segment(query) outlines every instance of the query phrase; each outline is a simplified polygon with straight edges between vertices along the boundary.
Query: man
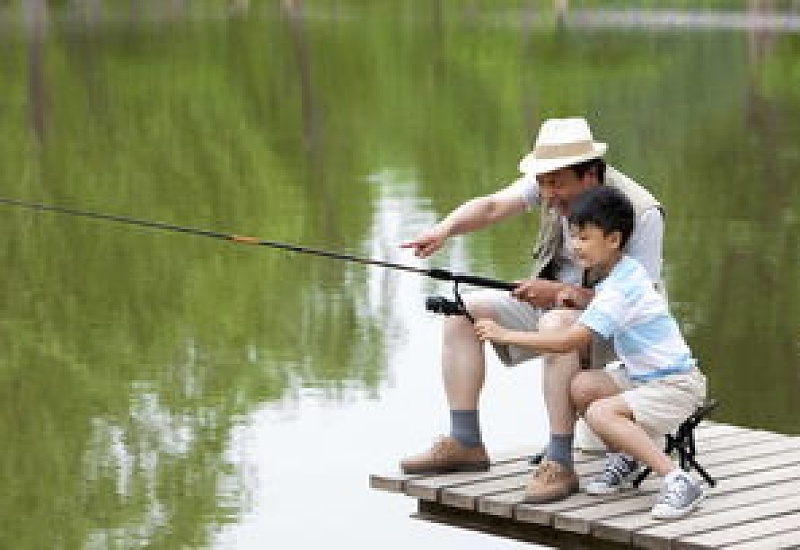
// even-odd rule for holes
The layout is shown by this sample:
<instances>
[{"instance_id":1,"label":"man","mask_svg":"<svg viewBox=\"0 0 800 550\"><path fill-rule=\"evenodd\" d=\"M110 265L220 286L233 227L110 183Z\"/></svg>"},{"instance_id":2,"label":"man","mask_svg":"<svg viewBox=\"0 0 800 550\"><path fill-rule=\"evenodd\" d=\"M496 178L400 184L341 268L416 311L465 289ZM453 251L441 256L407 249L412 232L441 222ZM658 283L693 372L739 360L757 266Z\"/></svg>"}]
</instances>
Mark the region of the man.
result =
<instances>
[{"instance_id":1,"label":"man","mask_svg":"<svg viewBox=\"0 0 800 550\"><path fill-rule=\"evenodd\" d=\"M633 203L636 213L635 229L624 252L641 262L654 284L661 280L663 221L660 203L647 191L625 175L606 165L603 159L608 145L594 141L588 124L584 118L548 119L542 124L533 149L519 164L522 177L507 187L492 194L471 199L454 210L436 225L401 246L413 250L416 256L424 258L439 250L448 238L481 229L539 206L541 214L539 232L534 250L532 278L520 282L511 293L489 290L471 292L465 296L465 304L475 319L492 319L507 328L517 330L558 330L572 323L573 314L564 310L563 316L556 309L558 296L570 294L590 298L594 275L581 269L570 246L566 216L570 204L585 190L600 184L618 188ZM483 345L470 321L461 315L445 318L441 363L451 422L450 434L436 442L429 451L402 459L400 466L404 473L442 473L460 471L483 471L489 468L489 457L481 438L478 404L485 377L485 358ZM547 472L537 471L526 489L526 501L541 502L566 497L577 489L572 464L573 429L575 414L569 399L569 383L582 364L588 364L590 349L579 352L543 354L543 390L551 434L546 453ZM537 356L535 351L511 345L492 344L503 364L511 366ZM603 345L592 345L591 352L594 356ZM539 321L549 311L541 327ZM593 364L603 366L598 358Z\"/></svg>"}]
</instances>

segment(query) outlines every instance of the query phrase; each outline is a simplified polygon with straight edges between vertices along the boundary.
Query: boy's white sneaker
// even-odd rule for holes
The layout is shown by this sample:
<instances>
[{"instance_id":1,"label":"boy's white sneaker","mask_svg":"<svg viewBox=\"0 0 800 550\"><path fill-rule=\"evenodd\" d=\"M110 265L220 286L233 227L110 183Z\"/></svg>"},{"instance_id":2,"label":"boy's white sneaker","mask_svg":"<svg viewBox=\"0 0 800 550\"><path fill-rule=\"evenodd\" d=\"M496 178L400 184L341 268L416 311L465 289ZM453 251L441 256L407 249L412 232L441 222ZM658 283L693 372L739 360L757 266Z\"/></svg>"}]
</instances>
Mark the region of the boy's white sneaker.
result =
<instances>
[{"instance_id":1,"label":"boy's white sneaker","mask_svg":"<svg viewBox=\"0 0 800 550\"><path fill-rule=\"evenodd\" d=\"M651 511L652 517L656 519L677 519L685 516L695 509L705 496L702 484L694 480L688 473L681 470L676 470L665 476L662 487L656 502Z\"/></svg>"},{"instance_id":2,"label":"boy's white sneaker","mask_svg":"<svg viewBox=\"0 0 800 550\"><path fill-rule=\"evenodd\" d=\"M639 468L636 460L622 453L607 453L603 471L595 477L586 485L585 490L587 494L599 496L614 494L624 489L628 489L632 487Z\"/></svg>"}]
</instances>

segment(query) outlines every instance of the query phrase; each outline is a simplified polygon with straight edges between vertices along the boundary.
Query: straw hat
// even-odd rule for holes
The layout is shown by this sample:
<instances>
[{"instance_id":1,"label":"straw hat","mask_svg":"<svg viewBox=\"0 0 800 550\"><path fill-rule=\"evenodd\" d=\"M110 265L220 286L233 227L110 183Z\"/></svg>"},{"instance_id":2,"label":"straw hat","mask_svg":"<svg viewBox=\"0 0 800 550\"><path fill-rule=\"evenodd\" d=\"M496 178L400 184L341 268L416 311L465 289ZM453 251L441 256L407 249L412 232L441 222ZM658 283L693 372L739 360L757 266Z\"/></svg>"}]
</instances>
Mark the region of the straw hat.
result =
<instances>
[{"instance_id":1,"label":"straw hat","mask_svg":"<svg viewBox=\"0 0 800 550\"><path fill-rule=\"evenodd\" d=\"M568 166L603 156L607 149L607 144L594 141L588 123L584 118L574 117L575 118L552 119L546 120L542 125L539 132L533 150L520 161L519 169L523 174L535 175L551 172Z\"/></svg>"}]
</instances>

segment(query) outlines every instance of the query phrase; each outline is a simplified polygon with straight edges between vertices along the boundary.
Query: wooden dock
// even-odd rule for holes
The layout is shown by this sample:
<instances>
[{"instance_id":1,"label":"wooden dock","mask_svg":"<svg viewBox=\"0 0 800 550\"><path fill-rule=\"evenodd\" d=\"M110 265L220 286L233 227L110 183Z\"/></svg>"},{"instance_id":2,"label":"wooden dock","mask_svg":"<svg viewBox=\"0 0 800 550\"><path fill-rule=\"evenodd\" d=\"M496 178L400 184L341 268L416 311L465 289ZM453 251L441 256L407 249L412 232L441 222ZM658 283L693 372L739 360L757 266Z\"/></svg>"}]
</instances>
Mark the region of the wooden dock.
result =
<instances>
[{"instance_id":1,"label":"wooden dock","mask_svg":"<svg viewBox=\"0 0 800 550\"><path fill-rule=\"evenodd\" d=\"M707 491L706 498L697 510L684 519L658 522L650 517L650 510L660 482L653 474L637 489L606 497L591 496L582 492L561 502L541 505L522 504L523 489L532 469L527 460L533 449L524 449L495 457L489 471L481 473L463 473L435 476L406 476L399 473L370 476L370 486L375 489L401 493L417 499L420 513L424 517L522 539L558 544L566 540L574 541L569 546L591 548L626 546L657 549L689 549L702 548L757 549L800 548L800 437L705 421L696 430L698 461L718 483ZM582 482L602 468L603 457L577 452L576 466Z\"/></svg>"}]
</instances>

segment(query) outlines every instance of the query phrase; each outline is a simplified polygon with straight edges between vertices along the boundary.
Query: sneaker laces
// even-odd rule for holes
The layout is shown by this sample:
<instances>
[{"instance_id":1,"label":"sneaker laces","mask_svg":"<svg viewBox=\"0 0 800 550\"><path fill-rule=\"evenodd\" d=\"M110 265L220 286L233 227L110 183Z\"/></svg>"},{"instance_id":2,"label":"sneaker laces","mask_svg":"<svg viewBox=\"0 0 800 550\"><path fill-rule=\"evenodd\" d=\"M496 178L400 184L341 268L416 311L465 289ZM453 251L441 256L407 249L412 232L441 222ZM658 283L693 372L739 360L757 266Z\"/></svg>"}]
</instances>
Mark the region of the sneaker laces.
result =
<instances>
[{"instance_id":1,"label":"sneaker laces","mask_svg":"<svg viewBox=\"0 0 800 550\"><path fill-rule=\"evenodd\" d=\"M431 454L434 458L438 459L442 459L447 458L451 451L451 450L455 445L455 441L445 436L441 436L433 442L431 450Z\"/></svg>"},{"instance_id":2,"label":"sneaker laces","mask_svg":"<svg viewBox=\"0 0 800 550\"><path fill-rule=\"evenodd\" d=\"M617 453L613 453L608 456L605 462L603 472L597 476L597 480L608 485L618 485L629 475L636 470L636 462L628 459L621 454Z\"/></svg>"},{"instance_id":3,"label":"sneaker laces","mask_svg":"<svg viewBox=\"0 0 800 550\"><path fill-rule=\"evenodd\" d=\"M560 470L559 465L554 462L555 461L544 460L535 471L534 474L534 479L541 479L547 483L552 482L557 479Z\"/></svg>"},{"instance_id":4,"label":"sneaker laces","mask_svg":"<svg viewBox=\"0 0 800 550\"><path fill-rule=\"evenodd\" d=\"M674 507L681 507L683 498L688 493L692 482L687 476L679 475L674 478L671 482L665 484L658 497L657 502L660 503L667 504Z\"/></svg>"}]
</instances>

